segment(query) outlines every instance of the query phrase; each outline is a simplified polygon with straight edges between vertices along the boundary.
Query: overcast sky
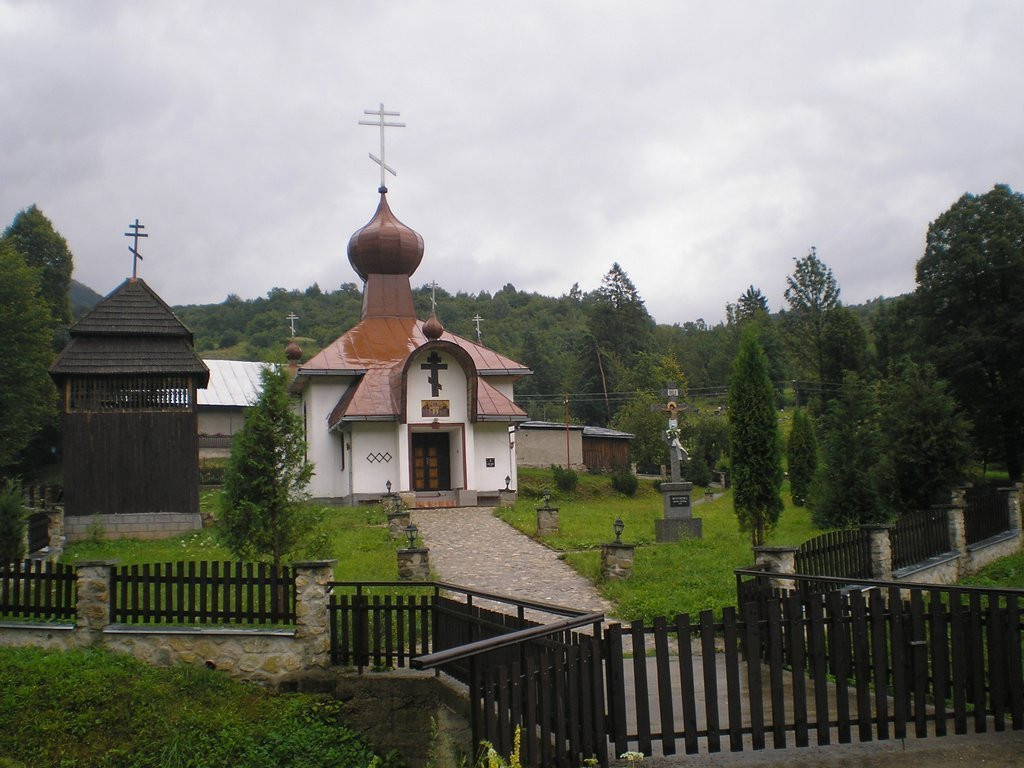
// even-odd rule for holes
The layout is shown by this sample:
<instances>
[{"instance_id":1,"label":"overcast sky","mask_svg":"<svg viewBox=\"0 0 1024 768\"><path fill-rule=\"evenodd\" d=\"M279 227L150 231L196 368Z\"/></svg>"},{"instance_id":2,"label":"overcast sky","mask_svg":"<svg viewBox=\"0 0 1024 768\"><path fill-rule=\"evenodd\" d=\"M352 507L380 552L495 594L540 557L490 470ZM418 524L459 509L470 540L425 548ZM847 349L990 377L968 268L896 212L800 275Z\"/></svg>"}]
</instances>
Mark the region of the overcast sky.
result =
<instances>
[{"instance_id":1,"label":"overcast sky","mask_svg":"<svg viewBox=\"0 0 1024 768\"><path fill-rule=\"evenodd\" d=\"M104 295L131 273L126 226L138 216L149 234L139 274L170 304L220 302L231 292L249 299L275 287L332 289L358 279L346 258L347 239L371 217L377 203L379 134L357 123L382 102L408 126L387 131L388 199L396 215L424 237L426 250L413 286L436 281L448 291L493 292L506 284L549 295L596 288L614 260L623 265L658 323L722 320L725 306L752 284L767 294L772 312L781 308L786 275L812 245L838 279L845 304L911 291L928 224L966 192L983 193L999 182L1024 191L1024 2L838 2L446 1L424 2L55 2L0 0L0 221L5 227L21 209L35 203L67 239L75 258L75 277Z\"/></svg>"}]
</instances>

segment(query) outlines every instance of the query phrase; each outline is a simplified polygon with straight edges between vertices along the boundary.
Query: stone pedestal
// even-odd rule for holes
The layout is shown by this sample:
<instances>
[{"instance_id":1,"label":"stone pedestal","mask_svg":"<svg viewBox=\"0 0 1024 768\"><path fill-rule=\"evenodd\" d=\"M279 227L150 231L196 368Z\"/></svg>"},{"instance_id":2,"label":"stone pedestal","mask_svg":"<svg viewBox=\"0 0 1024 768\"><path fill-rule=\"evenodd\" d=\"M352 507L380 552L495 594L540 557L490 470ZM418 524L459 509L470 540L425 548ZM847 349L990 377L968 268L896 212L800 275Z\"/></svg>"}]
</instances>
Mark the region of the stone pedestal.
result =
<instances>
[{"instance_id":1,"label":"stone pedestal","mask_svg":"<svg viewBox=\"0 0 1024 768\"><path fill-rule=\"evenodd\" d=\"M559 531L559 512L558 508L545 507L536 509L537 515L537 536L542 537L557 534Z\"/></svg>"},{"instance_id":2,"label":"stone pedestal","mask_svg":"<svg viewBox=\"0 0 1024 768\"><path fill-rule=\"evenodd\" d=\"M702 518L691 518L687 519L661 519L655 521L656 542L663 542L678 541L684 536L692 538L702 538Z\"/></svg>"},{"instance_id":3,"label":"stone pedestal","mask_svg":"<svg viewBox=\"0 0 1024 768\"><path fill-rule=\"evenodd\" d=\"M632 574L635 550L635 544L613 543L601 544L601 571L604 578L611 580L621 580L628 579Z\"/></svg>"},{"instance_id":4,"label":"stone pedestal","mask_svg":"<svg viewBox=\"0 0 1024 768\"><path fill-rule=\"evenodd\" d=\"M514 505L516 498L516 492L512 490L501 489L498 494L499 498L499 506L504 507L510 507Z\"/></svg>"},{"instance_id":5,"label":"stone pedestal","mask_svg":"<svg viewBox=\"0 0 1024 768\"><path fill-rule=\"evenodd\" d=\"M387 516L387 521L389 534L392 539L399 539L406 535L406 527L410 525L410 512L406 510L389 512Z\"/></svg>"},{"instance_id":6,"label":"stone pedestal","mask_svg":"<svg viewBox=\"0 0 1024 768\"><path fill-rule=\"evenodd\" d=\"M662 482L661 489L663 500L663 511L664 519L655 521L656 542L678 541L682 535L698 538L702 538L702 520L692 516L692 498L693 486L692 482Z\"/></svg>"},{"instance_id":7,"label":"stone pedestal","mask_svg":"<svg viewBox=\"0 0 1024 768\"><path fill-rule=\"evenodd\" d=\"M429 548L412 548L397 550L398 574L399 580L408 581L428 581L430 576L429 553Z\"/></svg>"}]
</instances>

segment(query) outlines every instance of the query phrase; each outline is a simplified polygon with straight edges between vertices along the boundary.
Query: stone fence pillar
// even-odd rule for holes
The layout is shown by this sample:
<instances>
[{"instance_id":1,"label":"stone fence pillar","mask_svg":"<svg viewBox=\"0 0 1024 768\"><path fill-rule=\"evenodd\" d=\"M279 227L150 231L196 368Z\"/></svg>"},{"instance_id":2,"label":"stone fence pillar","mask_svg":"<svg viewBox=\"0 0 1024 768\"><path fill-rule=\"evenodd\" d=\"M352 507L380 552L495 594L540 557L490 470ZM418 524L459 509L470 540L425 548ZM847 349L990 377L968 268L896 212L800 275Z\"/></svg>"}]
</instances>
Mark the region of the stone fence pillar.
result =
<instances>
[{"instance_id":1,"label":"stone fence pillar","mask_svg":"<svg viewBox=\"0 0 1024 768\"><path fill-rule=\"evenodd\" d=\"M103 631L110 623L110 591L111 573L115 563L108 561L88 561L77 564L76 569L77 616L76 641L79 645L100 645L103 640Z\"/></svg>"},{"instance_id":2,"label":"stone fence pillar","mask_svg":"<svg viewBox=\"0 0 1024 768\"><path fill-rule=\"evenodd\" d=\"M933 505L932 509L945 512L946 517L950 550L957 552L960 557L965 557L967 553L965 518L965 507L964 503L948 505Z\"/></svg>"},{"instance_id":3,"label":"stone fence pillar","mask_svg":"<svg viewBox=\"0 0 1024 768\"><path fill-rule=\"evenodd\" d=\"M789 575L796 574L796 567L795 558L799 548L793 547L771 546L758 546L754 548L755 560L755 567L763 568L767 573ZM793 579L771 578L771 586L779 589L790 590L795 589L795 583Z\"/></svg>"},{"instance_id":4,"label":"stone fence pillar","mask_svg":"<svg viewBox=\"0 0 1024 768\"><path fill-rule=\"evenodd\" d=\"M1008 530L1019 533L1022 528L1021 497L1022 489L1022 483L1017 483L1012 486L998 489L1007 495Z\"/></svg>"},{"instance_id":5,"label":"stone fence pillar","mask_svg":"<svg viewBox=\"0 0 1024 768\"><path fill-rule=\"evenodd\" d=\"M861 527L869 534L870 568L870 577L879 580L891 580L893 572L892 563L893 562L891 536L892 526L887 524L869 524Z\"/></svg>"},{"instance_id":6,"label":"stone fence pillar","mask_svg":"<svg viewBox=\"0 0 1024 768\"><path fill-rule=\"evenodd\" d=\"M327 585L333 578L333 570L336 560L324 560L295 563L295 584L296 618L295 639L301 645L302 667L327 669L330 665L329 602Z\"/></svg>"}]
</instances>

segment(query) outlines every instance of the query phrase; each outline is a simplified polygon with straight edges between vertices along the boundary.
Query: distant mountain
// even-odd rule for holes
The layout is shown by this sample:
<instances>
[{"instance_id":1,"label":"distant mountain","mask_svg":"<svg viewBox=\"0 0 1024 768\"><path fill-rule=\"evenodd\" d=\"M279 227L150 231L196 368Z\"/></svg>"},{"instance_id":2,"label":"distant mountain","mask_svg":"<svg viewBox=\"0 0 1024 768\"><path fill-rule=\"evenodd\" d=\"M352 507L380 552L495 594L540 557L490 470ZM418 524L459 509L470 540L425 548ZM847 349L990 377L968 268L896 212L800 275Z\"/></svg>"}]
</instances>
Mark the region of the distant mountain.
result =
<instances>
[{"instance_id":1,"label":"distant mountain","mask_svg":"<svg viewBox=\"0 0 1024 768\"><path fill-rule=\"evenodd\" d=\"M87 286L73 279L71 279L70 296L73 320L77 320L87 312L101 300L103 296Z\"/></svg>"}]
</instances>

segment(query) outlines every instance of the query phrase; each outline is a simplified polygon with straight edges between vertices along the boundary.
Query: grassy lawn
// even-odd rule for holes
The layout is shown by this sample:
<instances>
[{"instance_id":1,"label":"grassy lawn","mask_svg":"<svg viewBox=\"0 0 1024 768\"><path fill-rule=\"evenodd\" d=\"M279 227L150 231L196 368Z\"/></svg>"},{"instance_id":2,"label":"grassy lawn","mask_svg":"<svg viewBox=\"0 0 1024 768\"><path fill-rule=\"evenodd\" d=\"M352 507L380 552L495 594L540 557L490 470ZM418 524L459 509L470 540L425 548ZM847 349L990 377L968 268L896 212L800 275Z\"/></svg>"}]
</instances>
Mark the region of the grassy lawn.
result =
<instances>
[{"instance_id":1,"label":"grassy lawn","mask_svg":"<svg viewBox=\"0 0 1024 768\"><path fill-rule=\"evenodd\" d=\"M75 766L82 768L155 768L159 766L203 766L207 768L277 768L282 765L309 768L382 765L362 739L340 722L340 705L329 699L301 694L278 694L264 687L237 682L222 673L184 666L160 670L123 655L97 650L44 651L32 648L1 648L0 653L0 730L5 734L0 749L0 767Z\"/></svg>"},{"instance_id":2,"label":"grassy lawn","mask_svg":"<svg viewBox=\"0 0 1024 768\"><path fill-rule=\"evenodd\" d=\"M334 574L336 580L393 580L397 578L396 550L404 545L405 540L393 541L387 531L385 514L378 507L328 507L325 514L330 557L337 559ZM70 563L92 560L111 560L120 565L197 560L233 560L232 554L218 542L215 533L209 528L173 538L160 540L87 540L67 545L62 561ZM201 507L214 510L219 500L219 491L204 491L201 497Z\"/></svg>"},{"instance_id":3,"label":"grassy lawn","mask_svg":"<svg viewBox=\"0 0 1024 768\"><path fill-rule=\"evenodd\" d=\"M735 603L734 569L754 563L749 535L739 531L733 510L731 491L719 495L712 501L700 501L694 505L694 516L703 519L703 538L655 544L654 521L662 517L662 499L650 480L643 480L634 498L614 493L607 477L581 475L577 494L552 494L551 505L559 507L560 534L543 539L552 548L565 551L564 560L597 584L602 594L616 606L615 617L625 620L716 610ZM520 479L521 495L514 508L498 509L497 515L530 536L536 536L536 509L544 501L529 497L552 487L549 471L522 472ZM624 522L623 542L637 544L633 575L628 581L608 582L601 579L599 545L614 538L612 524L618 515ZM820 532L812 524L808 510L787 505L776 528L769 537L769 544L796 546ZM703 499L704 489L694 488L693 500ZM783 487L783 499L789 502L788 485Z\"/></svg>"},{"instance_id":4,"label":"grassy lawn","mask_svg":"<svg viewBox=\"0 0 1024 768\"><path fill-rule=\"evenodd\" d=\"M981 586L1003 588L1024 588L1024 551L1018 551L1017 553L1001 558L985 567L978 572L960 580L959 584L971 586Z\"/></svg>"}]
</instances>

